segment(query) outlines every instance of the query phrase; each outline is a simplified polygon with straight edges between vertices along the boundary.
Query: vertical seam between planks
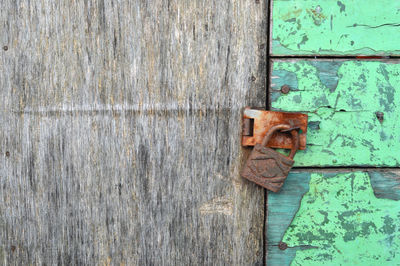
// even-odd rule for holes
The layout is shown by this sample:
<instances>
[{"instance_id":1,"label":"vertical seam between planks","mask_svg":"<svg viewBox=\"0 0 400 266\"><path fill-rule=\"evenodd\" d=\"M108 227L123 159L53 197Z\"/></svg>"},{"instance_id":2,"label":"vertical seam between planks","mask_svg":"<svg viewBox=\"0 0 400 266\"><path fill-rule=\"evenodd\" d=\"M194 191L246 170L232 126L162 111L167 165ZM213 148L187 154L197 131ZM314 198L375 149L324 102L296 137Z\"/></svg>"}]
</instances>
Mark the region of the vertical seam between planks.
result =
<instances>
[{"instance_id":1,"label":"vertical seam between planks","mask_svg":"<svg viewBox=\"0 0 400 266\"><path fill-rule=\"evenodd\" d=\"M270 97L269 93L270 89L270 49L271 49L270 45L271 23L271 10L272 0L265 0L267 14L266 15L266 29L265 29L267 37L267 42L265 51L266 69L266 77L265 86L266 100L265 104L266 110L270 110ZM266 189L264 189L264 210L263 233L263 265L266 266L267 264L267 249L268 241L267 237L268 207L268 193Z\"/></svg>"}]
</instances>

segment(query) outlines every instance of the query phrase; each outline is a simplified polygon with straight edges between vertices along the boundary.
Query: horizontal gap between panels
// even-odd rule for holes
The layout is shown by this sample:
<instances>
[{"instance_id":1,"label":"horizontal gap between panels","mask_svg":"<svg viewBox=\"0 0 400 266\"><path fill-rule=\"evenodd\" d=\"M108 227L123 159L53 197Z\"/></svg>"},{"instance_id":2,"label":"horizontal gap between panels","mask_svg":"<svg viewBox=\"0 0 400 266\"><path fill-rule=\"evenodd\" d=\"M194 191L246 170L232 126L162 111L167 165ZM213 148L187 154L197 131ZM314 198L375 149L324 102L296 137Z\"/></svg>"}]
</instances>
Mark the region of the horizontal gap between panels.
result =
<instances>
[{"instance_id":1,"label":"horizontal gap between panels","mask_svg":"<svg viewBox=\"0 0 400 266\"><path fill-rule=\"evenodd\" d=\"M339 56L331 55L333 56L327 55L320 55L316 56L308 55L303 55L299 56L293 55L294 56L286 55L282 56L276 55L270 55L269 58L272 59L339 59L358 60L379 59L389 60L392 59L400 59L400 55L398 56Z\"/></svg>"},{"instance_id":2,"label":"horizontal gap between panels","mask_svg":"<svg viewBox=\"0 0 400 266\"><path fill-rule=\"evenodd\" d=\"M400 171L400 167L383 167L363 166L344 166L334 167L330 166L326 167L322 166L320 167L294 167L290 170L292 171L303 172L344 172L363 171L367 171L371 172L372 171L381 172L385 172L396 171L394 170Z\"/></svg>"}]
</instances>

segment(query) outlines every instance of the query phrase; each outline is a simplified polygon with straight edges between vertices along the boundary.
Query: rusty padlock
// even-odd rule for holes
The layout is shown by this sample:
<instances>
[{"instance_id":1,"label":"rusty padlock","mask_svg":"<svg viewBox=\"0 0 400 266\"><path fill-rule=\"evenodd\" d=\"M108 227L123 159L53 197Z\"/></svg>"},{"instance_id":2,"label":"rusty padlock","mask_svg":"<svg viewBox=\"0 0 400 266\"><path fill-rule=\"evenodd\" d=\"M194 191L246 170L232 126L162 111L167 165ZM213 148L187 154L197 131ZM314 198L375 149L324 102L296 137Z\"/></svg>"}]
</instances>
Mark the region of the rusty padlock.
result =
<instances>
[{"instance_id":1,"label":"rusty padlock","mask_svg":"<svg viewBox=\"0 0 400 266\"><path fill-rule=\"evenodd\" d=\"M294 163L293 159L299 147L299 140L298 129L293 128L289 125L284 124L280 124L271 128L264 137L262 144L256 144L247 161L241 176L265 188L274 192L278 192L283 185ZM279 130L286 131L290 131L292 136L292 148L289 156L288 157L270 148L266 147L267 144L274 132Z\"/></svg>"}]
</instances>

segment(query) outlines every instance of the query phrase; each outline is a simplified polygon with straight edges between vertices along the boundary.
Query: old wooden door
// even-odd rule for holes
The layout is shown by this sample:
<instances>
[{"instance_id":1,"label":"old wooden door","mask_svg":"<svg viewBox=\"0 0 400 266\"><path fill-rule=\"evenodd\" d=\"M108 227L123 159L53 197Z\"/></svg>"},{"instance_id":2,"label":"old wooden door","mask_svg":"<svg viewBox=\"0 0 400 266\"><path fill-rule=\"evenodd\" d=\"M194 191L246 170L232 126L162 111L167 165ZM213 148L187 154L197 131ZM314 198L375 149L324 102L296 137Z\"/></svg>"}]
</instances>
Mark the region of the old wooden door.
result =
<instances>
[{"instance_id":1,"label":"old wooden door","mask_svg":"<svg viewBox=\"0 0 400 266\"><path fill-rule=\"evenodd\" d=\"M240 178L239 174L244 156L240 147L241 115L244 106L266 106L266 89L267 5L265 1L175 0L164 1L66 0L54 1L4 0L0 2L0 123L0 264L9 265L261 265L263 261L264 191Z\"/></svg>"},{"instance_id":2,"label":"old wooden door","mask_svg":"<svg viewBox=\"0 0 400 266\"><path fill-rule=\"evenodd\" d=\"M269 99L271 109L301 112L309 114L307 150L298 152L295 165L302 168L292 171L280 194L268 193L267 244L267 265L400 265L400 171L396 169L400 164L400 61L389 56L398 56L400 51L400 7L398 1L367 1L345 0L338 1L274 0L272 4L271 48ZM291 91L287 94L281 93L280 87L288 84Z\"/></svg>"},{"instance_id":3,"label":"old wooden door","mask_svg":"<svg viewBox=\"0 0 400 266\"><path fill-rule=\"evenodd\" d=\"M399 7L397 2L389 0L360 2L355 0L328 1L302 0L247 1L187 0L163 1L116 0L51 1L3 0L0 7L0 98L0 263L6 265L254 265L310 265L314 264L349 265L399 264L399 167L400 62L396 59L361 59L356 56L399 56ZM248 151L240 147L241 115L244 106L268 107L274 110L297 111L309 114L308 147L296 155L296 166L280 194L265 194L263 190L239 177L239 173ZM291 89L287 95L280 92L281 85L289 85Z\"/></svg>"}]
</instances>

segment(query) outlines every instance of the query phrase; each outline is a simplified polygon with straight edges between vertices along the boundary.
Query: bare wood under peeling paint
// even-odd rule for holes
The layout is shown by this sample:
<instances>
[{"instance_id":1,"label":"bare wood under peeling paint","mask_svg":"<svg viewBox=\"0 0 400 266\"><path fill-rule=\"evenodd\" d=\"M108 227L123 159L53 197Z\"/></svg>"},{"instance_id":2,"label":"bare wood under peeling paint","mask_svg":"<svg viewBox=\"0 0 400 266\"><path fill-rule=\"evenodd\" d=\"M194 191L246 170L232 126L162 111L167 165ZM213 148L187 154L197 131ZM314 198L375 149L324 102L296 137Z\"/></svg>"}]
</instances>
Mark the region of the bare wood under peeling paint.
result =
<instances>
[{"instance_id":1,"label":"bare wood under peeling paint","mask_svg":"<svg viewBox=\"0 0 400 266\"><path fill-rule=\"evenodd\" d=\"M1 47L6 46L0 53L0 122L0 262L7 264L68 264L186 265L223 264L262 264L263 252L262 241L264 192L239 177L243 154L240 149L240 119L242 106L263 106L265 102L265 28L266 8L262 1L122 1L58 1L52 2L7 0L2 2L0 11Z\"/></svg>"}]
</instances>

